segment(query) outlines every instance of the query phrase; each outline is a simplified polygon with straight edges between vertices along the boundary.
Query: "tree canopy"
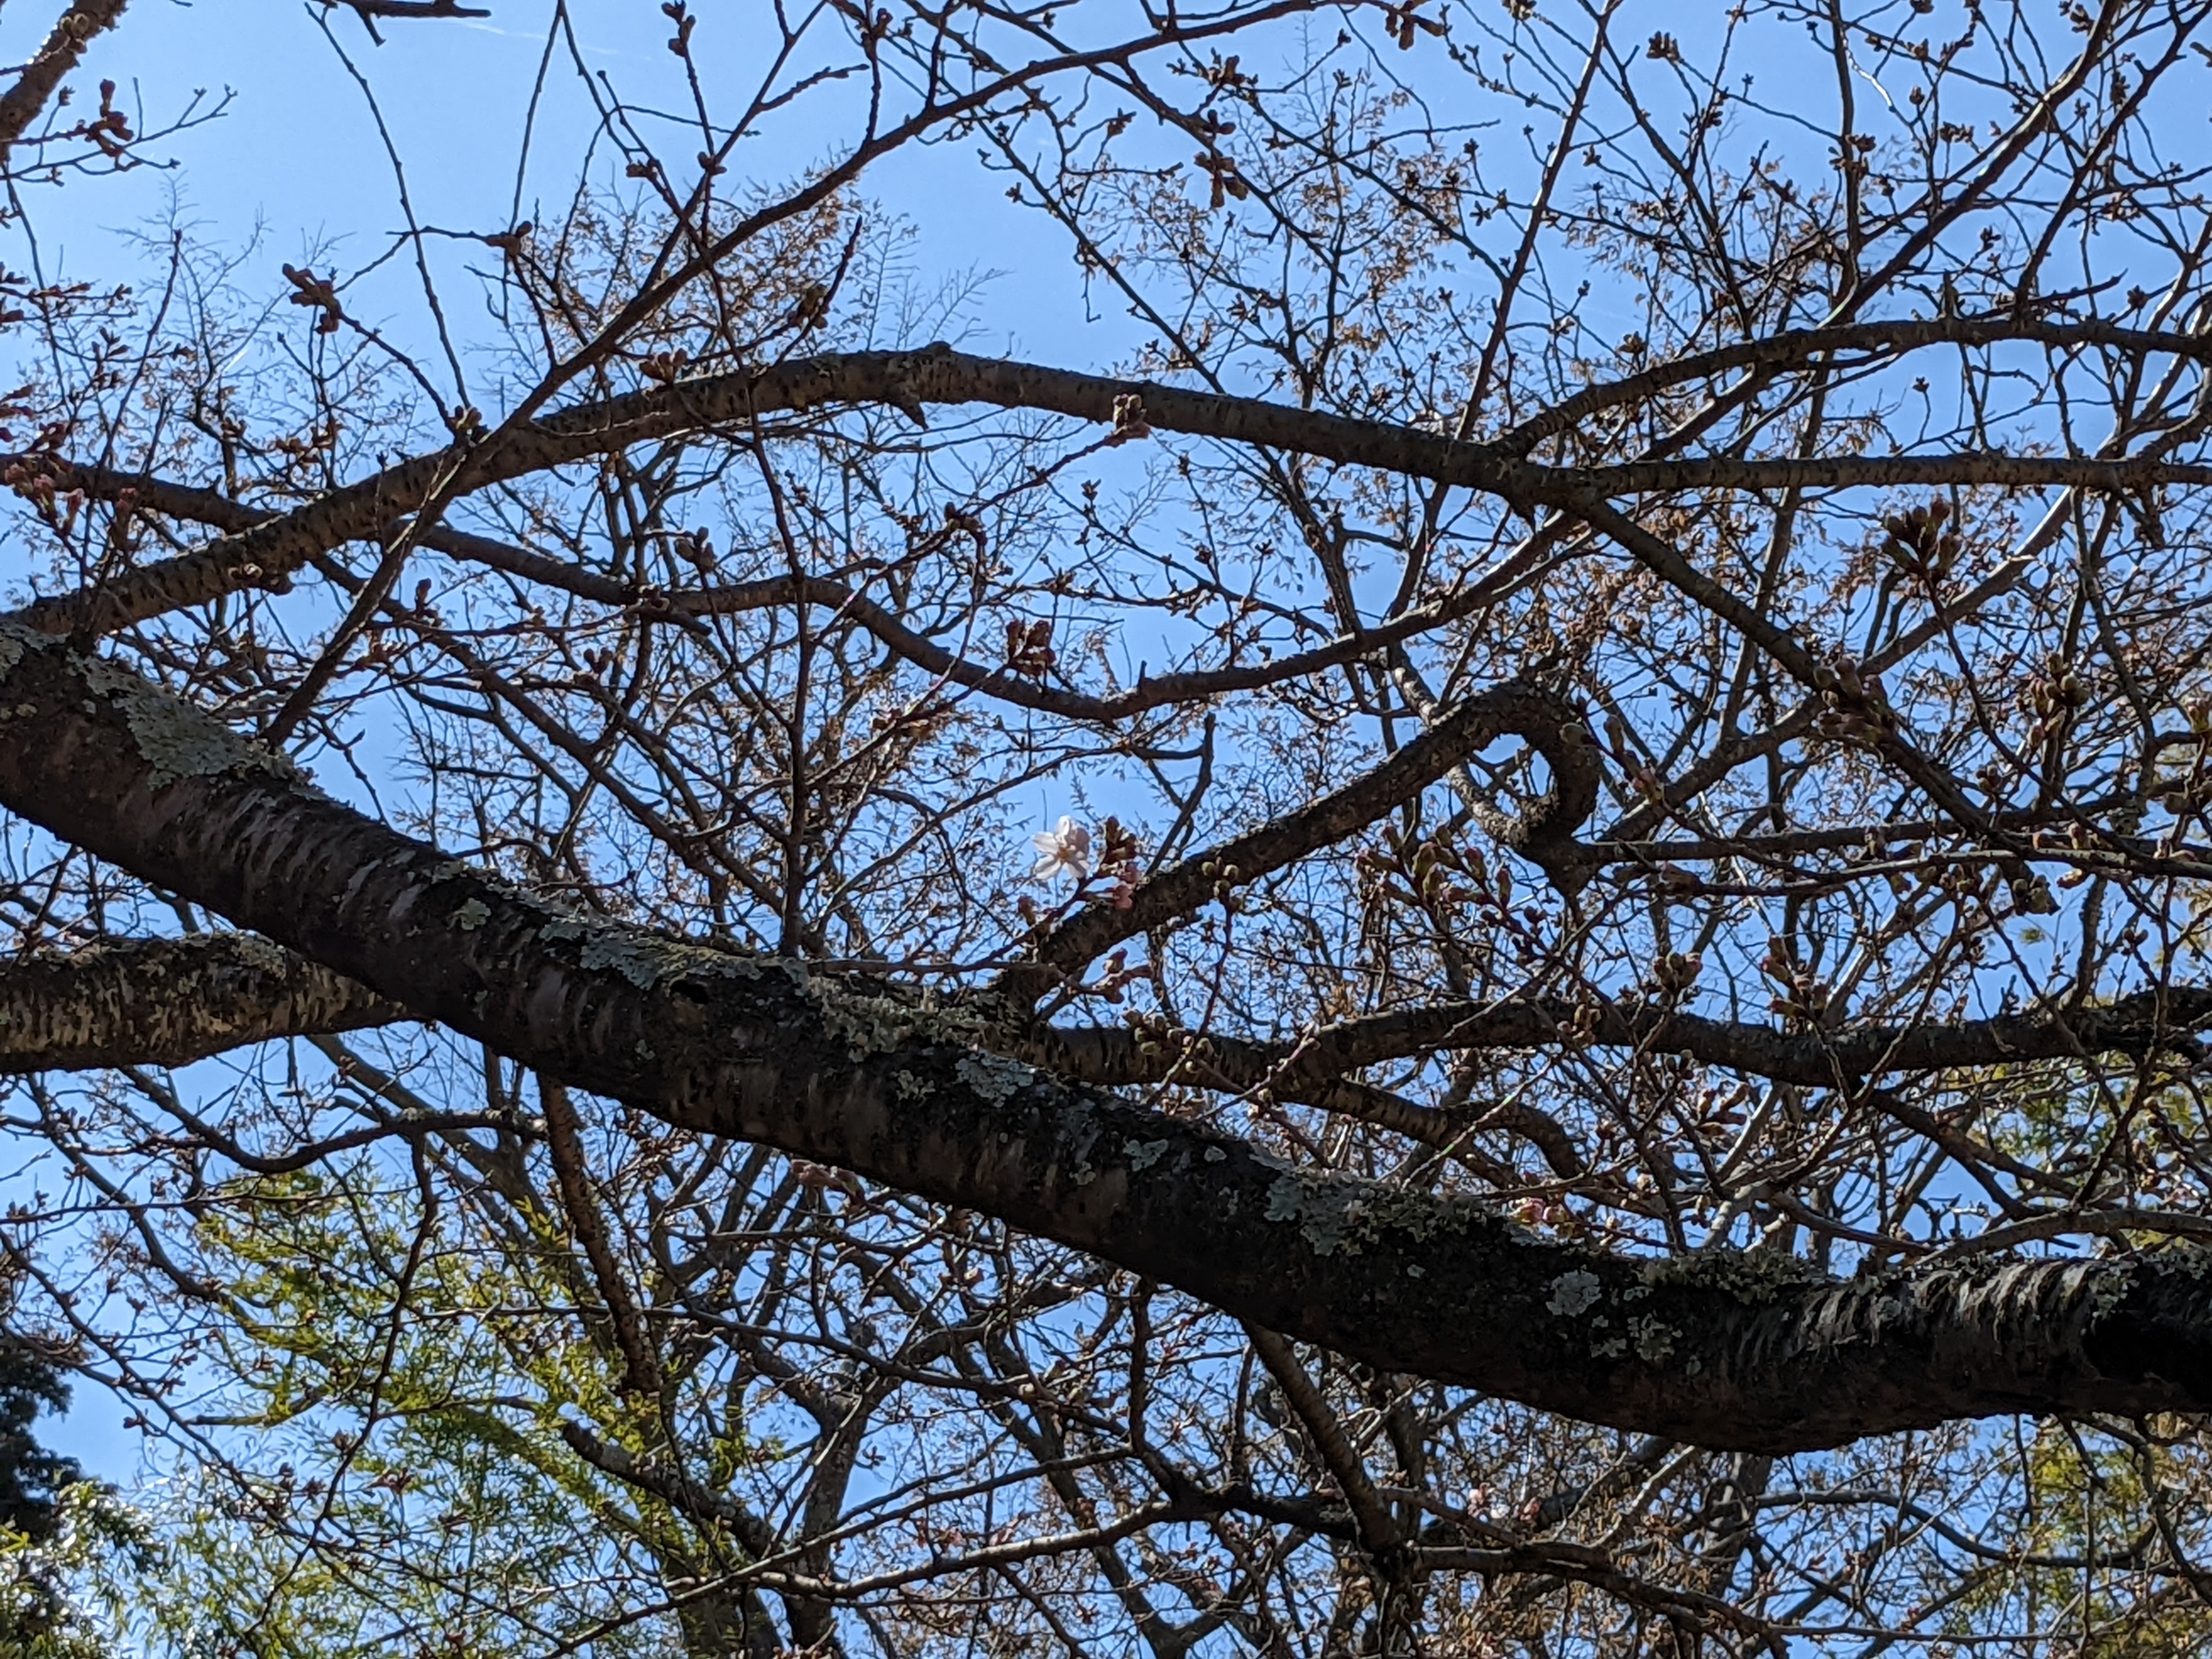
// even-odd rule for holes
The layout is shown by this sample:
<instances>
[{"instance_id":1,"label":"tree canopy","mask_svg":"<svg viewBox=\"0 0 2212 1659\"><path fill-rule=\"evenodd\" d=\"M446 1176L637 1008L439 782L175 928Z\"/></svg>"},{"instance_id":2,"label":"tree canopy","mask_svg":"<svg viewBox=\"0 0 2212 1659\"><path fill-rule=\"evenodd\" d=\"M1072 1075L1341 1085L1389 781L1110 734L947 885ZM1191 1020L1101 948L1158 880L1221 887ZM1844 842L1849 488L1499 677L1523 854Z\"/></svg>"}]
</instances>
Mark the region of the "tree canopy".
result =
<instances>
[{"instance_id":1,"label":"tree canopy","mask_svg":"<svg viewBox=\"0 0 2212 1659\"><path fill-rule=\"evenodd\" d=\"M0 619L0 1059L12 1166L0 1264L34 1346L125 1399L149 1461L128 1516L86 1494L27 1583L118 1652L736 1656L2188 1652L2211 1638L2212 787L2210 4L1759 0L1694 17L1622 0L1063 0L1041 6L323 0L271 19L74 0L3 56L9 600ZM256 223L259 191L323 217Z\"/></svg>"}]
</instances>

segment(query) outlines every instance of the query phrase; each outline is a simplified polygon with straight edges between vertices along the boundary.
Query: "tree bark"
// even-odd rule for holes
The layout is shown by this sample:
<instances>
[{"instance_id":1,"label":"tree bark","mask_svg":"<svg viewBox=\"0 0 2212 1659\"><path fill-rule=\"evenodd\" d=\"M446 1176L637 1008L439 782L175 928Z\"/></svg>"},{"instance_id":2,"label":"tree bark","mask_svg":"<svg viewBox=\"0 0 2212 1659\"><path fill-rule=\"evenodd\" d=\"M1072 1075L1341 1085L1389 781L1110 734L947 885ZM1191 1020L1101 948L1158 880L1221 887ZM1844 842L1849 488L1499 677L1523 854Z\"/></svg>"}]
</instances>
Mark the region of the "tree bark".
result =
<instances>
[{"instance_id":1,"label":"tree bark","mask_svg":"<svg viewBox=\"0 0 2212 1659\"><path fill-rule=\"evenodd\" d=\"M179 1066L234 1048L286 1036L336 1033L412 1018L408 1010L319 965L250 935L203 935L187 938L107 942L71 953L17 958L0 969L0 1074L124 1066Z\"/></svg>"},{"instance_id":2,"label":"tree bark","mask_svg":"<svg viewBox=\"0 0 2212 1659\"><path fill-rule=\"evenodd\" d=\"M0 801L58 836L567 1084L628 1102L683 1128L760 1141L941 1202L976 1209L1175 1286L1231 1315L1389 1370L1466 1384L1576 1417L1719 1447L1780 1453L1990 1413L2194 1411L2212 1407L2212 1263L2191 1250L2124 1261L1970 1261L1833 1281L1784 1259L1715 1254L1671 1261L1632 1259L1538 1240L1474 1203L1285 1165L1239 1140L989 1053L980 1016L868 985L811 975L798 963L725 953L563 912L325 797L291 766L135 675L13 624L0 629Z\"/></svg>"}]
</instances>

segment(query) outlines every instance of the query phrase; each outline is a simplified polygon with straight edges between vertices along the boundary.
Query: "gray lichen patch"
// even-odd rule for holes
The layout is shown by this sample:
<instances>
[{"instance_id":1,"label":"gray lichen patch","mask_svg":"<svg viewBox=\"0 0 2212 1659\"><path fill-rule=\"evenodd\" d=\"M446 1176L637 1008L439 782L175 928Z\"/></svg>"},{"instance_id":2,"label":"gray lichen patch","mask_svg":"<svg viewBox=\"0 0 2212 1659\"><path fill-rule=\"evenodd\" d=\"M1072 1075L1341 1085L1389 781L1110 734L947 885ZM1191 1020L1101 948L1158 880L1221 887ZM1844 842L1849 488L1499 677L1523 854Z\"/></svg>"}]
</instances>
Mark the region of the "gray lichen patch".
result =
<instances>
[{"instance_id":1,"label":"gray lichen patch","mask_svg":"<svg viewBox=\"0 0 2212 1659\"><path fill-rule=\"evenodd\" d=\"M963 1056L955 1066L956 1075L990 1106L1001 1106L1036 1079L1036 1072L1024 1063L993 1054L978 1054Z\"/></svg>"},{"instance_id":2,"label":"gray lichen patch","mask_svg":"<svg viewBox=\"0 0 2212 1659\"><path fill-rule=\"evenodd\" d=\"M1770 1303L1821 1276L1803 1261L1779 1251L1758 1250L1750 1252L1719 1251L1650 1261L1640 1269L1645 1282L1656 1288L1675 1287L1722 1291L1748 1307Z\"/></svg>"},{"instance_id":3,"label":"gray lichen patch","mask_svg":"<svg viewBox=\"0 0 2212 1659\"><path fill-rule=\"evenodd\" d=\"M1171 1143L1166 1139L1140 1141L1133 1138L1124 1141L1123 1150L1132 1170L1139 1172L1149 1168L1168 1152Z\"/></svg>"},{"instance_id":4,"label":"gray lichen patch","mask_svg":"<svg viewBox=\"0 0 2212 1659\"><path fill-rule=\"evenodd\" d=\"M580 965L588 971L614 971L641 989L650 989L663 980L681 975L705 976L750 975L757 969L747 961L634 927L575 916L562 916L540 927L538 938L547 942L575 941L580 945ZM465 904L456 916L465 915L469 907Z\"/></svg>"},{"instance_id":5,"label":"gray lichen patch","mask_svg":"<svg viewBox=\"0 0 2212 1659\"><path fill-rule=\"evenodd\" d=\"M2135 1283L2134 1264L2122 1261L2099 1265L2104 1269L2090 1276L2087 1304L2091 1322L2099 1323L2118 1309L2127 1297Z\"/></svg>"},{"instance_id":6,"label":"gray lichen patch","mask_svg":"<svg viewBox=\"0 0 2212 1659\"><path fill-rule=\"evenodd\" d=\"M481 927L490 916L490 909L481 899L471 897L464 903L455 914L456 925L466 932L472 932Z\"/></svg>"},{"instance_id":7,"label":"gray lichen patch","mask_svg":"<svg viewBox=\"0 0 2212 1659\"><path fill-rule=\"evenodd\" d=\"M2212 1249L2198 1244L2184 1242L2171 1244L2157 1252L2148 1259L2157 1269L2200 1281L2212 1277Z\"/></svg>"},{"instance_id":8,"label":"gray lichen patch","mask_svg":"<svg viewBox=\"0 0 2212 1659\"><path fill-rule=\"evenodd\" d=\"M1423 1194L1342 1175L1321 1175L1285 1169L1267 1188L1267 1220L1295 1223L1299 1234L1317 1255L1358 1255L1389 1230L1402 1232L1417 1241L1428 1239L1455 1222L1455 1210Z\"/></svg>"},{"instance_id":9,"label":"gray lichen patch","mask_svg":"<svg viewBox=\"0 0 2212 1659\"><path fill-rule=\"evenodd\" d=\"M86 684L123 714L139 754L150 766L149 783L156 788L185 778L264 774L297 786L307 785L307 776L289 757L241 736L215 717L122 667L102 659L82 659L77 666Z\"/></svg>"},{"instance_id":10,"label":"gray lichen patch","mask_svg":"<svg viewBox=\"0 0 2212 1659\"><path fill-rule=\"evenodd\" d=\"M948 1048L991 1050L1000 1046L1000 1034L988 1012L965 1005L943 1005L927 994L902 996L860 988L849 981L811 978L797 961L763 958L762 970L781 965L818 1011L824 1030L846 1045L854 1060L892 1052L910 1042ZM1024 1085L1035 1073L1023 1066L1020 1077Z\"/></svg>"},{"instance_id":11,"label":"gray lichen patch","mask_svg":"<svg viewBox=\"0 0 2212 1659\"><path fill-rule=\"evenodd\" d=\"M1579 1316L1597 1302L1602 1292L1602 1284L1597 1275L1586 1270L1577 1269L1560 1274L1553 1281L1546 1305L1547 1310L1558 1316L1571 1318Z\"/></svg>"},{"instance_id":12,"label":"gray lichen patch","mask_svg":"<svg viewBox=\"0 0 2212 1659\"><path fill-rule=\"evenodd\" d=\"M233 955L251 966L274 975L289 972L297 961L282 947L258 934L243 932L235 933L186 935L174 942L180 948Z\"/></svg>"}]
</instances>

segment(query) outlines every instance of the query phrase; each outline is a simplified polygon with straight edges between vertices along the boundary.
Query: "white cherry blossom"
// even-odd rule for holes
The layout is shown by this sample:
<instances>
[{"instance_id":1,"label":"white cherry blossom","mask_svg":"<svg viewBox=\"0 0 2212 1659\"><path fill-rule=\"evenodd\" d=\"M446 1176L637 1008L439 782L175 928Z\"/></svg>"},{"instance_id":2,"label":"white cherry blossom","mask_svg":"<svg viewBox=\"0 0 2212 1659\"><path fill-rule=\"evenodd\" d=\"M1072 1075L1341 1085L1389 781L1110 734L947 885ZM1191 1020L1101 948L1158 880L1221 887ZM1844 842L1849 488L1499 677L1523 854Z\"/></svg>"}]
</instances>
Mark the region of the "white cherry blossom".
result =
<instances>
[{"instance_id":1,"label":"white cherry blossom","mask_svg":"<svg viewBox=\"0 0 2212 1659\"><path fill-rule=\"evenodd\" d=\"M1034 879L1046 880L1064 871L1079 881L1089 874L1091 840L1089 830L1064 815L1054 830L1038 832L1030 838L1039 855L1030 872Z\"/></svg>"}]
</instances>

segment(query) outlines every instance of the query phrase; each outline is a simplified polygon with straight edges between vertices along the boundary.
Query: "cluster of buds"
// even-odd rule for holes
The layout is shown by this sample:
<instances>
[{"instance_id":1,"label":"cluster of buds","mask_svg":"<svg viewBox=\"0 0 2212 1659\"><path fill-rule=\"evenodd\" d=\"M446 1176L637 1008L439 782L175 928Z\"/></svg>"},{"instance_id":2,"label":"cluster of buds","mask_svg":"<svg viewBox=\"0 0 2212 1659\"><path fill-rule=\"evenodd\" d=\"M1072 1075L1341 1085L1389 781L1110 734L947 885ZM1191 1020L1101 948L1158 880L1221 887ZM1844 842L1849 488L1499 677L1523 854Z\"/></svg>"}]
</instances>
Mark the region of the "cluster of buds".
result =
<instances>
[{"instance_id":1,"label":"cluster of buds","mask_svg":"<svg viewBox=\"0 0 2212 1659\"><path fill-rule=\"evenodd\" d=\"M1385 12L1385 31L1395 39L1401 50L1410 50L1414 43L1417 30L1441 39L1447 33L1447 26L1441 21L1418 15L1418 9L1426 0L1403 0L1403 3L1389 7Z\"/></svg>"},{"instance_id":2,"label":"cluster of buds","mask_svg":"<svg viewBox=\"0 0 2212 1659\"><path fill-rule=\"evenodd\" d=\"M1992 890L1990 877L1979 868L1963 863L1945 864L1936 871L1933 878L1935 886L1960 905L1983 898Z\"/></svg>"},{"instance_id":3,"label":"cluster of buds","mask_svg":"<svg viewBox=\"0 0 2212 1659\"><path fill-rule=\"evenodd\" d=\"M278 434L268 439L268 447L276 453L296 459L335 452L343 430L339 417L333 413L325 421L313 424L299 433Z\"/></svg>"},{"instance_id":4,"label":"cluster of buds","mask_svg":"<svg viewBox=\"0 0 2212 1659\"><path fill-rule=\"evenodd\" d=\"M1133 829L1121 824L1116 817L1109 814L1099 832L1098 873L1113 883L1109 897L1115 909L1130 909L1141 874L1138 840Z\"/></svg>"},{"instance_id":5,"label":"cluster of buds","mask_svg":"<svg viewBox=\"0 0 2212 1659\"><path fill-rule=\"evenodd\" d=\"M2028 681L2023 700L2036 716L2027 739L2031 745L2039 744L2073 712L2085 706L2088 694L2077 672L2065 656L2054 653Z\"/></svg>"},{"instance_id":6,"label":"cluster of buds","mask_svg":"<svg viewBox=\"0 0 2212 1659\"><path fill-rule=\"evenodd\" d=\"M1793 1029L1814 1029L1826 1023L1832 1010L1832 988L1796 963L1786 943L1779 939L1771 940L1768 953L1760 964L1761 972L1779 988L1769 1002L1769 1008Z\"/></svg>"},{"instance_id":7,"label":"cluster of buds","mask_svg":"<svg viewBox=\"0 0 2212 1659\"><path fill-rule=\"evenodd\" d=\"M1480 849L1460 849L1440 835L1407 841L1394 821L1383 825L1383 847L1364 848L1356 857L1354 865L1388 896L1431 908L1486 898L1490 875Z\"/></svg>"},{"instance_id":8,"label":"cluster of buds","mask_svg":"<svg viewBox=\"0 0 2212 1659\"><path fill-rule=\"evenodd\" d=\"M12 463L4 476L4 482L34 510L40 520L58 535L66 537L74 532L78 516L87 504L88 497L82 489L61 489L52 472L34 459Z\"/></svg>"},{"instance_id":9,"label":"cluster of buds","mask_svg":"<svg viewBox=\"0 0 2212 1659\"><path fill-rule=\"evenodd\" d=\"M1944 528L1951 513L1948 502L1938 497L1926 505L1884 519L1884 552L1901 568L1932 584L1952 571L1963 548L1958 532Z\"/></svg>"},{"instance_id":10,"label":"cluster of buds","mask_svg":"<svg viewBox=\"0 0 2212 1659\"><path fill-rule=\"evenodd\" d=\"M1111 447L1150 437L1152 432L1147 422L1141 398L1133 393L1116 395L1112 406L1112 428L1105 445ZM1095 484L1086 485L1086 495L1095 493Z\"/></svg>"},{"instance_id":11,"label":"cluster of buds","mask_svg":"<svg viewBox=\"0 0 2212 1659\"><path fill-rule=\"evenodd\" d=\"M1232 160L1217 151L1210 149L1200 153L1194 158L1197 165L1210 176L1209 210L1219 210L1229 198L1242 200L1249 196L1249 188Z\"/></svg>"},{"instance_id":12,"label":"cluster of buds","mask_svg":"<svg viewBox=\"0 0 2212 1659\"><path fill-rule=\"evenodd\" d=\"M864 1188L859 1177L848 1170L820 1164L794 1158L791 1162L791 1175L800 1185L817 1190L836 1190L850 1198L858 1199L864 1196Z\"/></svg>"},{"instance_id":13,"label":"cluster of buds","mask_svg":"<svg viewBox=\"0 0 2212 1659\"><path fill-rule=\"evenodd\" d=\"M597 686L603 677L611 677L618 664L619 659L615 649L601 650L587 647L581 653L585 667L573 674L572 683L578 686Z\"/></svg>"},{"instance_id":14,"label":"cluster of buds","mask_svg":"<svg viewBox=\"0 0 2212 1659\"><path fill-rule=\"evenodd\" d=\"M1208 859L1200 865L1200 874L1212 882L1212 898L1231 915L1237 914L1242 907L1235 890L1246 879L1245 872L1235 863Z\"/></svg>"},{"instance_id":15,"label":"cluster of buds","mask_svg":"<svg viewBox=\"0 0 2212 1659\"><path fill-rule=\"evenodd\" d=\"M2177 817L2185 817L2198 811L2212 799L2212 781L2199 775L2172 780L2157 790L2151 798L2157 805Z\"/></svg>"},{"instance_id":16,"label":"cluster of buds","mask_svg":"<svg viewBox=\"0 0 2212 1659\"><path fill-rule=\"evenodd\" d=\"M1258 85L1257 77L1240 70L1241 55L1231 55L1224 59L1217 55L1203 71L1204 76L1214 94L1225 91L1235 93Z\"/></svg>"},{"instance_id":17,"label":"cluster of buds","mask_svg":"<svg viewBox=\"0 0 2212 1659\"><path fill-rule=\"evenodd\" d=\"M988 538L985 525L980 515L956 504L947 503L943 509L944 522L940 534L947 538L956 535L964 535L973 543L975 553L980 556L988 551Z\"/></svg>"},{"instance_id":18,"label":"cluster of buds","mask_svg":"<svg viewBox=\"0 0 2212 1659\"><path fill-rule=\"evenodd\" d=\"M1124 1000L1126 988L1133 982L1151 976L1150 963L1140 963L1133 967L1128 964L1127 951L1117 949L1109 955L1100 977L1085 988L1088 992L1101 996L1109 1002L1119 1004Z\"/></svg>"},{"instance_id":19,"label":"cluster of buds","mask_svg":"<svg viewBox=\"0 0 2212 1659\"><path fill-rule=\"evenodd\" d=\"M337 332L343 320L343 309L332 281L315 276L311 268L296 268L286 263L281 269L295 290L289 298L292 304L315 308L319 313L314 331L326 335Z\"/></svg>"},{"instance_id":20,"label":"cluster of buds","mask_svg":"<svg viewBox=\"0 0 2212 1659\"><path fill-rule=\"evenodd\" d=\"M669 51L680 58L688 57L690 37L696 27L696 18L689 13L688 6L681 0L665 0L660 9L676 27L676 33L666 43Z\"/></svg>"},{"instance_id":21,"label":"cluster of buds","mask_svg":"<svg viewBox=\"0 0 2212 1659\"><path fill-rule=\"evenodd\" d=\"M857 21L862 50L872 61L875 59L879 44L892 32L895 21L890 10L879 8L871 15L864 7L842 5L839 9Z\"/></svg>"},{"instance_id":22,"label":"cluster of buds","mask_svg":"<svg viewBox=\"0 0 2212 1659\"><path fill-rule=\"evenodd\" d=\"M1595 1000L1583 1000L1577 1002L1569 1018L1557 1027L1558 1036L1564 1042L1577 1048L1585 1046L1595 1039L1603 1018L1603 1010Z\"/></svg>"},{"instance_id":23,"label":"cluster of buds","mask_svg":"<svg viewBox=\"0 0 2212 1659\"><path fill-rule=\"evenodd\" d=\"M1604 723L1607 750L1621 771L1630 788L1648 805L1663 806L1667 797L1663 781L1632 742L1631 730L1617 714L1607 713ZM1571 742L1591 740L1588 729L1579 722L1571 722L1562 729L1562 737Z\"/></svg>"},{"instance_id":24,"label":"cluster of buds","mask_svg":"<svg viewBox=\"0 0 2212 1659\"><path fill-rule=\"evenodd\" d=\"M1936 874L1933 884L1961 907L1978 901L1997 915L2048 915L2059 910L2053 884L2047 877L2017 866L1984 870L1963 863L1947 866ZM2088 871L2078 867L2064 872L2055 885L2064 889L2076 886L2087 878ZM2037 844L2057 845L2057 838L2039 831Z\"/></svg>"},{"instance_id":25,"label":"cluster of buds","mask_svg":"<svg viewBox=\"0 0 2212 1659\"><path fill-rule=\"evenodd\" d=\"M117 85L112 79L100 82L100 109L98 116L77 130L79 135L90 139L111 161L124 158L127 146L135 136L125 115L112 106Z\"/></svg>"},{"instance_id":26,"label":"cluster of buds","mask_svg":"<svg viewBox=\"0 0 2212 1659\"><path fill-rule=\"evenodd\" d=\"M709 532L702 527L674 534L669 539L670 548L700 571L702 575L711 575L715 567L715 555Z\"/></svg>"},{"instance_id":27,"label":"cluster of buds","mask_svg":"<svg viewBox=\"0 0 2212 1659\"><path fill-rule=\"evenodd\" d=\"M1825 708L1815 726L1823 735L1842 741L1860 741L1872 746L1896 729L1897 720L1878 675L1863 675L1855 659L1839 647L1831 650L1826 662L1820 692Z\"/></svg>"},{"instance_id":28,"label":"cluster of buds","mask_svg":"<svg viewBox=\"0 0 2212 1659\"><path fill-rule=\"evenodd\" d=\"M1190 1059L1210 1059L1215 1053L1214 1045L1204 1034L1177 1024L1160 1014L1133 1009L1122 1017L1131 1029L1139 1054L1152 1060L1171 1054Z\"/></svg>"},{"instance_id":29,"label":"cluster of buds","mask_svg":"<svg viewBox=\"0 0 2212 1659\"><path fill-rule=\"evenodd\" d=\"M1006 663L1009 672L1032 678L1041 678L1056 665L1057 656L1051 644L1054 625L1050 619L1040 619L1025 625L1016 620L1006 623Z\"/></svg>"},{"instance_id":30,"label":"cluster of buds","mask_svg":"<svg viewBox=\"0 0 2212 1659\"><path fill-rule=\"evenodd\" d=\"M2079 823L2069 823L2062 826L2040 828L2033 832L2031 840L2037 848L2048 850L2067 849L2081 851L2091 849L2095 842L2095 836ZM2060 889L2072 889L2087 881L2093 872L2086 864L2075 864L2063 872L2055 884Z\"/></svg>"},{"instance_id":31,"label":"cluster of buds","mask_svg":"<svg viewBox=\"0 0 2212 1659\"><path fill-rule=\"evenodd\" d=\"M828 319L832 295L828 286L817 281L810 281L802 285L792 307L783 319L786 325L793 327L802 335L819 328Z\"/></svg>"},{"instance_id":32,"label":"cluster of buds","mask_svg":"<svg viewBox=\"0 0 2212 1659\"><path fill-rule=\"evenodd\" d=\"M1574 1218L1565 1206L1556 1200L1529 1197L1520 1201L1512 1212L1516 1220L1530 1230L1571 1228Z\"/></svg>"},{"instance_id":33,"label":"cluster of buds","mask_svg":"<svg viewBox=\"0 0 2212 1659\"><path fill-rule=\"evenodd\" d=\"M1703 959L1701 953L1669 951L1656 959L1652 969L1650 982L1659 998L1668 1002L1678 1000L1693 988L1702 971Z\"/></svg>"},{"instance_id":34,"label":"cluster of buds","mask_svg":"<svg viewBox=\"0 0 2212 1659\"><path fill-rule=\"evenodd\" d=\"M688 352L681 348L670 349L647 354L640 361L640 372L646 380L659 385L672 384L679 379L690 361Z\"/></svg>"}]
</instances>

